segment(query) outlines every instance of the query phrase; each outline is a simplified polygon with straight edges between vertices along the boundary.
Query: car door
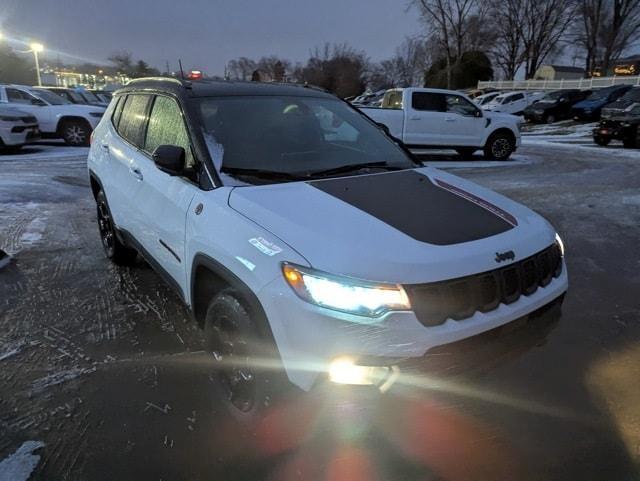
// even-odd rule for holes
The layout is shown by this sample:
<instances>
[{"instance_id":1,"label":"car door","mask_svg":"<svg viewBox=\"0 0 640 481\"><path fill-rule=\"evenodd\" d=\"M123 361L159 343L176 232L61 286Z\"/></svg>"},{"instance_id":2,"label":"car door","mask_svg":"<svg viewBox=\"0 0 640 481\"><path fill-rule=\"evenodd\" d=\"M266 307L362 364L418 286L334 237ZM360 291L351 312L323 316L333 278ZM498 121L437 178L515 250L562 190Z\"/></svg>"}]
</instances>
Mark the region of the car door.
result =
<instances>
[{"instance_id":1,"label":"car door","mask_svg":"<svg viewBox=\"0 0 640 481\"><path fill-rule=\"evenodd\" d=\"M138 167L140 160L145 155L140 151L143 145L149 107L152 99L152 95L140 94L129 94L121 98L113 114L111 130L101 139L99 148L103 151L103 157L108 158L107 169L109 174L104 176L103 182L111 213L118 228L132 235L137 239L140 235L140 225L142 214L136 200L141 189L142 175Z\"/></svg>"},{"instance_id":2,"label":"car door","mask_svg":"<svg viewBox=\"0 0 640 481\"><path fill-rule=\"evenodd\" d=\"M406 105L405 110L404 143L408 145L449 145L442 139L446 115L445 99L444 94L437 92L421 92L412 92L410 105Z\"/></svg>"},{"instance_id":3,"label":"car door","mask_svg":"<svg viewBox=\"0 0 640 481\"><path fill-rule=\"evenodd\" d=\"M512 95L510 99L510 103L509 108L505 112L513 114L519 113L523 111L526 106L526 99L524 93L518 93Z\"/></svg>"},{"instance_id":4,"label":"car door","mask_svg":"<svg viewBox=\"0 0 640 481\"><path fill-rule=\"evenodd\" d=\"M486 124L486 119L484 118L481 110L471 102L462 96L455 94L444 94L445 100L445 114L443 128L441 135L446 145L455 146L480 146L480 140L482 136L482 132Z\"/></svg>"},{"instance_id":5,"label":"car door","mask_svg":"<svg viewBox=\"0 0 640 481\"><path fill-rule=\"evenodd\" d=\"M42 100L37 98L28 92L21 89L11 87L7 87L6 90L7 99L8 103L22 110L30 113L36 117L39 125L39 129L43 132L51 132L55 131L55 126L52 117L51 110L48 104Z\"/></svg>"},{"instance_id":6,"label":"car door","mask_svg":"<svg viewBox=\"0 0 640 481\"><path fill-rule=\"evenodd\" d=\"M139 158L137 166L142 177L140 184L141 189L136 192L136 196L133 200L140 210L142 215L140 227L136 231L144 248L160 266L182 288L186 285L185 250L185 230L187 213L191 203L199 188L188 176L173 176L158 169L153 160L153 153L160 145L170 145L182 147L185 151L185 163L187 172L193 171L196 163L189 134L180 105L173 97L158 94L154 99L150 112L143 150L144 155Z\"/></svg>"}]
</instances>

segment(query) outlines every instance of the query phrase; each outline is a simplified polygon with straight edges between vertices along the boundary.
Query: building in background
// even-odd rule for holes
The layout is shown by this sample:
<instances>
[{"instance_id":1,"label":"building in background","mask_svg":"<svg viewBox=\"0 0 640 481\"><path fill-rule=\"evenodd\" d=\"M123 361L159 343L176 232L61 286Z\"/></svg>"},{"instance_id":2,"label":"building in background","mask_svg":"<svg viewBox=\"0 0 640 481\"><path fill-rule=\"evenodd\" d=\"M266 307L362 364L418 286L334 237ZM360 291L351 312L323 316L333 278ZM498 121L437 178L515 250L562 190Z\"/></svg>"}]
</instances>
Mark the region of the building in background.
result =
<instances>
[{"instance_id":1,"label":"building in background","mask_svg":"<svg viewBox=\"0 0 640 481\"><path fill-rule=\"evenodd\" d=\"M534 78L538 80L566 80L581 79L585 77L585 72L582 68L570 66L550 65L542 65L536 72Z\"/></svg>"},{"instance_id":2,"label":"building in background","mask_svg":"<svg viewBox=\"0 0 640 481\"><path fill-rule=\"evenodd\" d=\"M57 86L62 87L76 87L81 86L90 89L113 91L131 81L129 77L112 69L106 68L87 69L68 67L57 68L48 66L41 69L41 76L43 85Z\"/></svg>"}]
</instances>

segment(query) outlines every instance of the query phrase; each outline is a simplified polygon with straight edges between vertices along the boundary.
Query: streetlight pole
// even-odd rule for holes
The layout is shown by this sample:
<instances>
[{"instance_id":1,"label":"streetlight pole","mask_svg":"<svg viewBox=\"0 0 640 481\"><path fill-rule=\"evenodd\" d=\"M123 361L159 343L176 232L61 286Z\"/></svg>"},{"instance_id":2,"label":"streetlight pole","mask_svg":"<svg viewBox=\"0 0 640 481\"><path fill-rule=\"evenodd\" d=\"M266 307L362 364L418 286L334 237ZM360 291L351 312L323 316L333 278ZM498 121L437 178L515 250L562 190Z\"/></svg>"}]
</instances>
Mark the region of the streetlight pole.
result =
<instances>
[{"instance_id":1,"label":"streetlight pole","mask_svg":"<svg viewBox=\"0 0 640 481\"><path fill-rule=\"evenodd\" d=\"M32 43L30 46L33 53L34 54L37 77L37 80L38 86L42 86L40 70L39 63L39 59L38 54L43 51L43 45L38 43Z\"/></svg>"}]
</instances>

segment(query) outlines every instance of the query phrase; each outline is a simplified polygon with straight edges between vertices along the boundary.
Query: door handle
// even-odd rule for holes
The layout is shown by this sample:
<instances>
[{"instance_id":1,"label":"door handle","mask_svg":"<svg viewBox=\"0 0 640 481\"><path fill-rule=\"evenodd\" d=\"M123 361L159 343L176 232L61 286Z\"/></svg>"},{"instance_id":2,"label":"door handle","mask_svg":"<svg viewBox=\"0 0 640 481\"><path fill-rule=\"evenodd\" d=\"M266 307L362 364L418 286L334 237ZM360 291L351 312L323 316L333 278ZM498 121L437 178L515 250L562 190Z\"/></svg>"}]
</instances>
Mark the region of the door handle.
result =
<instances>
[{"instance_id":1,"label":"door handle","mask_svg":"<svg viewBox=\"0 0 640 481\"><path fill-rule=\"evenodd\" d=\"M421 120L421 117L419 116L413 116L409 117L409 120Z\"/></svg>"},{"instance_id":2,"label":"door handle","mask_svg":"<svg viewBox=\"0 0 640 481\"><path fill-rule=\"evenodd\" d=\"M109 145L107 144L101 144L102 149L106 151L109 151Z\"/></svg>"},{"instance_id":3,"label":"door handle","mask_svg":"<svg viewBox=\"0 0 640 481\"><path fill-rule=\"evenodd\" d=\"M456 119L452 117L449 117L445 118L445 121L448 122L455 122L456 120Z\"/></svg>"},{"instance_id":4,"label":"door handle","mask_svg":"<svg viewBox=\"0 0 640 481\"><path fill-rule=\"evenodd\" d=\"M142 181L143 179L143 175L140 169L136 167L137 168L132 167L131 169L130 167L130 172L138 181Z\"/></svg>"}]
</instances>

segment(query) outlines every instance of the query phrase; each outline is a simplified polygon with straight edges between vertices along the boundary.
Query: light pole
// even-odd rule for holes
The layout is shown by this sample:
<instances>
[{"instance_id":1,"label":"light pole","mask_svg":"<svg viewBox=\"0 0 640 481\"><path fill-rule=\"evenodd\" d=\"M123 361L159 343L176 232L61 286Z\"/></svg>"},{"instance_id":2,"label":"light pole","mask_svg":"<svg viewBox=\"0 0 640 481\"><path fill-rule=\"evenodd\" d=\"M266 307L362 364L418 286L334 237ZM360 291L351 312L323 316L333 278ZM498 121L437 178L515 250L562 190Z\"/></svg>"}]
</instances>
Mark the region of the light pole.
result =
<instances>
[{"instance_id":1,"label":"light pole","mask_svg":"<svg viewBox=\"0 0 640 481\"><path fill-rule=\"evenodd\" d=\"M38 54L43 51L44 48L42 44L33 42L30 46L33 53L34 54L37 77L37 80L38 86L42 86L40 70L39 63L39 59Z\"/></svg>"}]
</instances>

